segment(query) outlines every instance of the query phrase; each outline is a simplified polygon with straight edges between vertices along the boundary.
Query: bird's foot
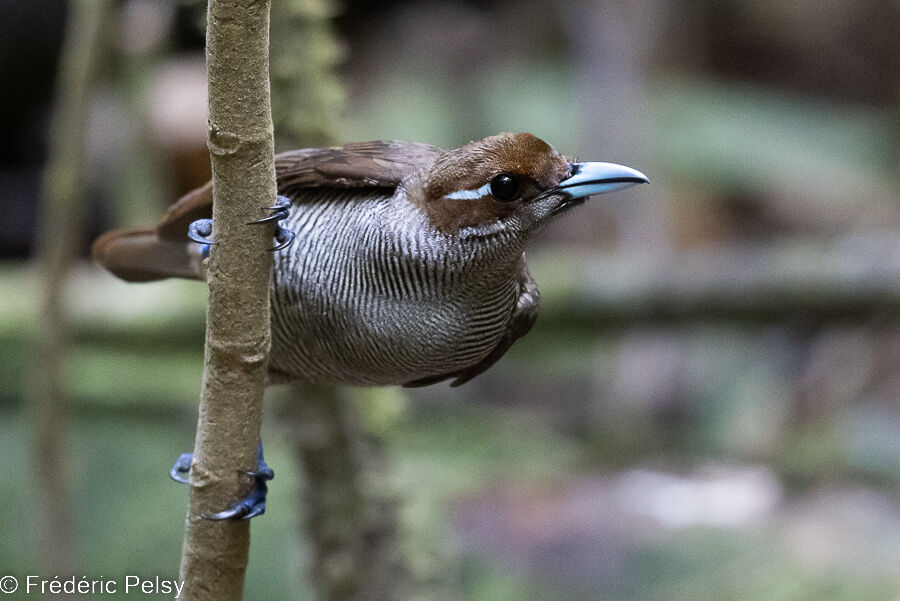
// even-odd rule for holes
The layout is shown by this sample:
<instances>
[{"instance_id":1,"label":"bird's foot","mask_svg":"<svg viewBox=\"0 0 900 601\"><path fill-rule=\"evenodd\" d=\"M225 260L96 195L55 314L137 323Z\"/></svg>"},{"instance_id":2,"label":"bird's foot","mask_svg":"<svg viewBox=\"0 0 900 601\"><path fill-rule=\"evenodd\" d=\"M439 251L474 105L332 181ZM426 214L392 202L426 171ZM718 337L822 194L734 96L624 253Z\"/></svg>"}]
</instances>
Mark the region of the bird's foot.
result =
<instances>
[{"instance_id":1,"label":"bird's foot","mask_svg":"<svg viewBox=\"0 0 900 601\"><path fill-rule=\"evenodd\" d=\"M200 219L190 223L188 231L188 238L193 241L206 247L205 250L208 256L208 247L217 243L208 237L212 235L213 223L212 219Z\"/></svg>"},{"instance_id":2,"label":"bird's foot","mask_svg":"<svg viewBox=\"0 0 900 601\"><path fill-rule=\"evenodd\" d=\"M185 484L189 484L189 480L184 476L189 474L191 464L193 457L193 453L183 453L178 458L171 468L169 473L171 478L177 482Z\"/></svg>"},{"instance_id":3,"label":"bird's foot","mask_svg":"<svg viewBox=\"0 0 900 601\"><path fill-rule=\"evenodd\" d=\"M246 473L254 477L254 482L252 490L247 496L236 503L229 509L212 514L203 515L203 519L214 520L237 519L248 519L265 514L265 504L268 487L266 482L274 478L274 473L264 460L262 445L260 441L258 452L258 459L256 471ZM189 483L188 479L183 477L189 473L193 455L188 452L180 455L170 470L170 477L174 480L181 483Z\"/></svg>"},{"instance_id":4,"label":"bird's foot","mask_svg":"<svg viewBox=\"0 0 900 601\"><path fill-rule=\"evenodd\" d=\"M278 195L276 205L262 208L271 212L270 216L248 223L248 225L261 224L275 222L275 245L269 250L273 252L286 248L291 245L295 238L295 233L283 227L278 223L289 216L291 203L289 198ZM209 237L212 235L213 223L212 219L199 219L189 224L188 238L197 243L203 245L200 252L203 258L208 258L210 246L217 243Z\"/></svg>"},{"instance_id":5,"label":"bird's foot","mask_svg":"<svg viewBox=\"0 0 900 601\"><path fill-rule=\"evenodd\" d=\"M295 238L295 232L282 227L278 222L288 218L290 212L291 202L289 198L279 195L276 199L276 205L262 208L272 213L268 216L247 225L262 224L271 222L275 222L275 246L270 251L274 252L285 248L291 245Z\"/></svg>"}]
</instances>

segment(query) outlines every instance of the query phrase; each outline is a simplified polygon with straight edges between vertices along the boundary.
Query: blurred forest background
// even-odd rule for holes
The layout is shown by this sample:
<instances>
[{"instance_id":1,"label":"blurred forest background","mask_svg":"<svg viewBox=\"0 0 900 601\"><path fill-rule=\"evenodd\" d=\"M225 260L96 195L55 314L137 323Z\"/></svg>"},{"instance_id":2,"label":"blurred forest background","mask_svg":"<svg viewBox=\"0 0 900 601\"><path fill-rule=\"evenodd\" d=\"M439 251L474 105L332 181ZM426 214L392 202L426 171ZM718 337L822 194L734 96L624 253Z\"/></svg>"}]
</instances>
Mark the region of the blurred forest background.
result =
<instances>
[{"instance_id":1,"label":"blurred forest background","mask_svg":"<svg viewBox=\"0 0 900 601\"><path fill-rule=\"evenodd\" d=\"M349 391L366 430L381 439L392 464L381 484L402 498L402 549L423 599L498 601L684 599L897 601L900 592L900 3L887 0L772 1L768 0L403 1L273 0L272 69L277 148L375 139L409 139L451 147L501 131L531 131L573 157L626 163L650 175L652 185L597 199L552 225L529 255L543 298L538 325L492 371L459 389ZM210 177L205 140L204 2L129 0L116 3L103 44L100 82L90 102L84 243L64 293L72 332L63 387L69 398L61 487L69 488L77 575L176 577L188 490L168 481L168 465L192 444L202 364L205 287L188 281L127 286L88 262L89 240L108 228L150 226L174 198ZM41 288L32 264L55 78L67 10L60 0L0 2L0 447L0 573L40 574L47 551L33 534L47 522L36 480L26 394L29 342L38 326ZM271 410L264 423L267 458L276 471L266 517L254 521L247 599L311 599L299 513L303 484L283 436L285 420Z\"/></svg>"}]
</instances>

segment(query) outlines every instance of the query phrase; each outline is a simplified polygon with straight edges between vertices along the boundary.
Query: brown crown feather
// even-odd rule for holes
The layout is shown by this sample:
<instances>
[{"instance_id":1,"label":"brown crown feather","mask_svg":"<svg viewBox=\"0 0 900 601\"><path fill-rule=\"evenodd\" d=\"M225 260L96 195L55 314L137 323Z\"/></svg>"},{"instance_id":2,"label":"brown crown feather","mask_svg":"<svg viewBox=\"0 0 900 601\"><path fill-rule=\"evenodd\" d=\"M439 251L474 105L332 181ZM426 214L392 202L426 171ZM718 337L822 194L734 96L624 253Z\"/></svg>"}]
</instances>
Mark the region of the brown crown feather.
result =
<instances>
[{"instance_id":1,"label":"brown crown feather","mask_svg":"<svg viewBox=\"0 0 900 601\"><path fill-rule=\"evenodd\" d=\"M419 174L418 180L408 185L407 193L411 201L423 211L435 229L447 233L452 233L464 227L486 225L507 217L515 211L521 201L501 202L490 196L473 199L447 199L447 195L460 190L474 190L489 182L493 177L501 173L513 174L519 178L522 189L521 198L527 199L557 184L569 175L569 165L565 158L544 141L529 133L501 133L444 153L438 158L430 169Z\"/></svg>"}]
</instances>

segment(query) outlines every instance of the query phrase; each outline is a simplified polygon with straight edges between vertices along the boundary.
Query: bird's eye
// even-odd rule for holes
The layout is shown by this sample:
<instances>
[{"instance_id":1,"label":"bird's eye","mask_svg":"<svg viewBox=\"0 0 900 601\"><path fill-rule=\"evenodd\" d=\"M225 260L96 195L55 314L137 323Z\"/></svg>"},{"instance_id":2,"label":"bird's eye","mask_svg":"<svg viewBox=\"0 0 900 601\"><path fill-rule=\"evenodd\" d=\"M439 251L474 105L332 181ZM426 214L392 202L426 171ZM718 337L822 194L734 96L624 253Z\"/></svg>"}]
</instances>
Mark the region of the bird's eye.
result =
<instances>
[{"instance_id":1,"label":"bird's eye","mask_svg":"<svg viewBox=\"0 0 900 601\"><path fill-rule=\"evenodd\" d=\"M494 198L500 201L510 201L517 197L519 186L517 180L509 174L502 173L496 176L490 180L490 192Z\"/></svg>"}]
</instances>

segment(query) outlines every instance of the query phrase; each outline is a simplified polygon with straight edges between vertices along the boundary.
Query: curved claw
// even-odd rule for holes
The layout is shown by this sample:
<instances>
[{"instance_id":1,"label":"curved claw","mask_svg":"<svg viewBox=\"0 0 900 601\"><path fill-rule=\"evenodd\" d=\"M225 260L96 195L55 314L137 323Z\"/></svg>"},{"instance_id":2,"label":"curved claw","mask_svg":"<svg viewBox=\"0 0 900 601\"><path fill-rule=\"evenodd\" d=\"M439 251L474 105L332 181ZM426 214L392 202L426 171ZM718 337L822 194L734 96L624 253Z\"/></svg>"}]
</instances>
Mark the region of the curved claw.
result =
<instances>
[{"instance_id":1,"label":"curved claw","mask_svg":"<svg viewBox=\"0 0 900 601\"><path fill-rule=\"evenodd\" d=\"M280 226L276 226L275 239L277 243L269 252L274 252L283 249L291 245L295 239L295 232Z\"/></svg>"},{"instance_id":2,"label":"curved claw","mask_svg":"<svg viewBox=\"0 0 900 601\"><path fill-rule=\"evenodd\" d=\"M266 482L274 478L274 471L268 466L264 460L261 441L258 450L257 471L247 473L254 477L254 483L250 494L229 509L213 514L202 515L204 519L213 520L236 519L250 519L264 514L266 497L268 488Z\"/></svg>"},{"instance_id":3,"label":"curved claw","mask_svg":"<svg viewBox=\"0 0 900 601\"><path fill-rule=\"evenodd\" d=\"M256 225L268 223L278 221L284 219L288 216L288 212L286 211L279 210L264 218L255 221L249 222L245 225Z\"/></svg>"},{"instance_id":4,"label":"curved claw","mask_svg":"<svg viewBox=\"0 0 900 601\"><path fill-rule=\"evenodd\" d=\"M289 210L292 203L291 199L285 196L281 195L276 195L276 205L270 207L266 207L267 210L280 210L278 209Z\"/></svg>"},{"instance_id":5,"label":"curved claw","mask_svg":"<svg viewBox=\"0 0 900 601\"><path fill-rule=\"evenodd\" d=\"M185 484L189 484L189 480L181 475L184 474L189 474L190 468L193 458L192 453L183 453L178 458L170 470L169 474L171 478L177 482Z\"/></svg>"},{"instance_id":6,"label":"curved claw","mask_svg":"<svg viewBox=\"0 0 900 601\"><path fill-rule=\"evenodd\" d=\"M264 218L249 223L246 225L263 224L288 218L291 205L291 200L284 196L278 195L276 198L276 205L261 208L264 210L272 211L272 214Z\"/></svg>"},{"instance_id":7,"label":"curved claw","mask_svg":"<svg viewBox=\"0 0 900 601\"><path fill-rule=\"evenodd\" d=\"M252 491L248 496L237 503L230 509L212 514L206 514L202 516L204 519L211 520L240 519L249 519L265 514L265 503L267 491L267 486L264 481L257 480Z\"/></svg>"},{"instance_id":8,"label":"curved claw","mask_svg":"<svg viewBox=\"0 0 900 601\"><path fill-rule=\"evenodd\" d=\"M187 235L189 239L200 244L216 244L216 242L208 238L212 233L213 225L212 219L200 219L191 223Z\"/></svg>"},{"instance_id":9,"label":"curved claw","mask_svg":"<svg viewBox=\"0 0 900 601\"><path fill-rule=\"evenodd\" d=\"M275 222L276 226L274 236L276 244L270 251L273 252L281 250L291 245L296 237L294 232L280 226L278 222L288 218L290 214L291 200L284 196L279 195L276 199L276 205L262 208L265 210L272 211L272 214L264 218L249 223L246 225L255 225Z\"/></svg>"}]
</instances>

